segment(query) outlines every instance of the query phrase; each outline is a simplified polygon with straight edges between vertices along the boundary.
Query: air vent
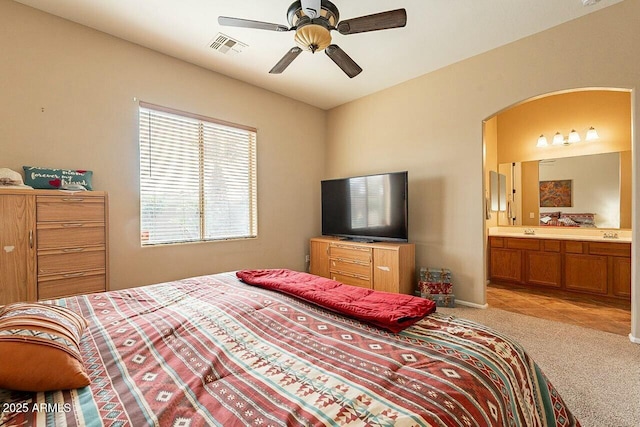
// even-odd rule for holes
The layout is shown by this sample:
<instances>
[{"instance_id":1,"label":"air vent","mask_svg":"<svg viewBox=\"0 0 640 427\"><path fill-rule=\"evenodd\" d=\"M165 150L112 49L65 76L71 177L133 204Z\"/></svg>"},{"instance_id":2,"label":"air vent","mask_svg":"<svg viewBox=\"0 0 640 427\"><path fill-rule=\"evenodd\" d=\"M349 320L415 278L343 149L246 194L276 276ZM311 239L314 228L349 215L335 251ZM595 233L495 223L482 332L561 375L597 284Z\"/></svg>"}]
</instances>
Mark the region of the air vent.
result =
<instances>
[{"instance_id":1,"label":"air vent","mask_svg":"<svg viewBox=\"0 0 640 427\"><path fill-rule=\"evenodd\" d=\"M248 45L230 37L222 33L218 33L214 39L209 43L209 47L221 53L229 55L234 55L243 51Z\"/></svg>"}]
</instances>

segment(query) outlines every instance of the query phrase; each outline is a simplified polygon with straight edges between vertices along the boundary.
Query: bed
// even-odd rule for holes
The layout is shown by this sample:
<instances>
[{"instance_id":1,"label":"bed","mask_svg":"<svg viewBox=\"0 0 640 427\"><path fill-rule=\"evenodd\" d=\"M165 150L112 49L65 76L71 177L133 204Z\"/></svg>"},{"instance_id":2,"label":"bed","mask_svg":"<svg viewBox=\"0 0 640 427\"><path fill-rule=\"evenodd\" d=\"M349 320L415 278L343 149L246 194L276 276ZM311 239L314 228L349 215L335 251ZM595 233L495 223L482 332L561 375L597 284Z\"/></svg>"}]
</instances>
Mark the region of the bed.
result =
<instances>
[{"instance_id":1,"label":"bed","mask_svg":"<svg viewBox=\"0 0 640 427\"><path fill-rule=\"evenodd\" d=\"M336 426L578 426L578 422L537 365L518 344L488 327L435 312L397 333L334 312L294 296L244 283L230 272L123 290L72 297L46 302L51 305L65 307L87 319L88 327L79 340L79 351L91 384L78 389L41 392L0 390L0 426L38 425L79 426L250 426ZM28 362L16 359L15 366Z\"/></svg>"}]
</instances>

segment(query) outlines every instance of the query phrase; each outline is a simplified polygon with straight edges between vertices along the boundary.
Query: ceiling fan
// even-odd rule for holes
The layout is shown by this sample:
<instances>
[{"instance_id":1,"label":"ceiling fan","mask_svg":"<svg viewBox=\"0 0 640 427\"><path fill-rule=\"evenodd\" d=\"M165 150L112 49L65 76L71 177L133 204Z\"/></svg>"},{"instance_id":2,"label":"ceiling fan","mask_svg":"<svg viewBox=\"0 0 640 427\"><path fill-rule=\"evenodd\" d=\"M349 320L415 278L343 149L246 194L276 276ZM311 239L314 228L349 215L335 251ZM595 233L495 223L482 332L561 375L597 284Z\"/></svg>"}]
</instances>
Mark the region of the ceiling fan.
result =
<instances>
[{"instance_id":1,"label":"ceiling fan","mask_svg":"<svg viewBox=\"0 0 640 427\"><path fill-rule=\"evenodd\" d=\"M287 12L288 27L284 25L245 19L221 16L217 19L220 25L258 29L282 32L295 31L294 39L297 45L289 50L269 72L273 74L281 74L304 49L313 53L323 50L351 79L363 70L337 45L331 43L331 31L335 30L344 35L402 27L406 25L407 16L405 8L339 21L339 12L336 6L328 0L301 0L292 2Z\"/></svg>"}]
</instances>

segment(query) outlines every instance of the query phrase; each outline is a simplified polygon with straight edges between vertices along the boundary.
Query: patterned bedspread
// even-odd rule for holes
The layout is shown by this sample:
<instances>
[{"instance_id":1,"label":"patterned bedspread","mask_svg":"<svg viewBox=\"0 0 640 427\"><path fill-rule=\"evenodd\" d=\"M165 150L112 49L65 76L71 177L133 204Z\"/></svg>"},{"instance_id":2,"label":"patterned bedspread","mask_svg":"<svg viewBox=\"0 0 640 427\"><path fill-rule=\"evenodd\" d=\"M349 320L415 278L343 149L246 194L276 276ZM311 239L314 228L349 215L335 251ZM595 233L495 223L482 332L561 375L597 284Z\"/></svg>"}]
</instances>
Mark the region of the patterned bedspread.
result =
<instances>
[{"instance_id":1,"label":"patterned bedspread","mask_svg":"<svg viewBox=\"0 0 640 427\"><path fill-rule=\"evenodd\" d=\"M520 346L489 328L464 320L433 314L397 335L341 316L296 299L241 283L232 272L143 287L55 300L88 318L90 326L81 343L84 360L91 378L91 386L76 390L41 393L0 391L0 402L15 403L11 408L27 407L29 411L1 411L0 425L119 426L316 426L335 425L360 426L569 426L579 425L543 373Z\"/></svg>"}]
</instances>

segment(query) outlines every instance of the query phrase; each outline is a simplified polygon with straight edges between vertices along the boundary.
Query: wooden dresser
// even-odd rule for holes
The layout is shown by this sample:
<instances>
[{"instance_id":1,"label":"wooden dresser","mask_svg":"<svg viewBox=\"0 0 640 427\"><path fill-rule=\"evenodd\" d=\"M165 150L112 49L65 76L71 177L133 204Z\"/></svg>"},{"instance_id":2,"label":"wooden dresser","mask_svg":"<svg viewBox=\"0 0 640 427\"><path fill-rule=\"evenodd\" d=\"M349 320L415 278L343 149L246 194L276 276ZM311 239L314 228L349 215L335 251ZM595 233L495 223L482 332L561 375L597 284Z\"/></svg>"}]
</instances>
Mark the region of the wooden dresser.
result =
<instances>
[{"instance_id":1,"label":"wooden dresser","mask_svg":"<svg viewBox=\"0 0 640 427\"><path fill-rule=\"evenodd\" d=\"M3 281L0 290L0 304L13 302L56 298L79 294L104 291L108 289L108 195L100 191L69 193L53 190L1 190L0 195L0 209L2 234L0 248L15 247L8 253L6 249L0 253L1 262L0 277ZM11 231L5 234L4 229Z\"/></svg>"},{"instance_id":2,"label":"wooden dresser","mask_svg":"<svg viewBox=\"0 0 640 427\"><path fill-rule=\"evenodd\" d=\"M383 291L399 293L412 294L415 287L415 245L408 243L389 243L385 242L365 243L340 240L332 237L318 237L310 239L310 273L335 280L347 284Z\"/></svg>"},{"instance_id":3,"label":"wooden dresser","mask_svg":"<svg viewBox=\"0 0 640 427\"><path fill-rule=\"evenodd\" d=\"M547 238L526 238L489 236L489 278L493 283L515 284L602 296L603 297L629 300L631 293L631 246L630 242L545 239Z\"/></svg>"}]
</instances>

